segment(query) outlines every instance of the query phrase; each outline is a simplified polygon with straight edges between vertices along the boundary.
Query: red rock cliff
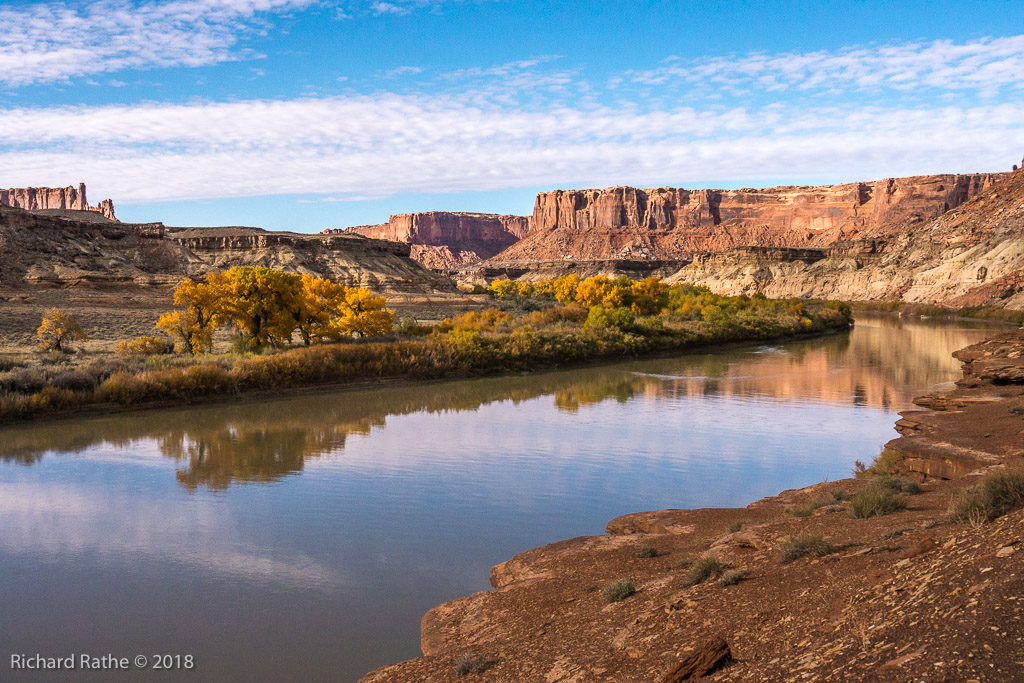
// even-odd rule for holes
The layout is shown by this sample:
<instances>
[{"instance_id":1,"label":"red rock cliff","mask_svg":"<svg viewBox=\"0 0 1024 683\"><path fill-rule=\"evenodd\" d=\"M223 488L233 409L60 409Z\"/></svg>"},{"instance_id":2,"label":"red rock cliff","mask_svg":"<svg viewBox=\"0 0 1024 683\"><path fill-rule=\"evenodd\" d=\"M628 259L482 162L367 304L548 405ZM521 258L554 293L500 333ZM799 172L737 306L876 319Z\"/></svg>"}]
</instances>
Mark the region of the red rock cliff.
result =
<instances>
[{"instance_id":1,"label":"red rock cliff","mask_svg":"<svg viewBox=\"0 0 1024 683\"><path fill-rule=\"evenodd\" d=\"M689 190L678 188L637 189L630 187L616 187L603 190L552 191L537 195L529 236L501 254L497 261L569 259L675 259L694 253L719 251L740 246L789 247L822 247L838 241L889 235L908 225L932 219L966 202L1007 174L921 176L827 186L727 190Z\"/></svg>"},{"instance_id":2,"label":"red rock cliff","mask_svg":"<svg viewBox=\"0 0 1024 683\"><path fill-rule=\"evenodd\" d=\"M97 212L112 220L116 220L112 200L108 199L102 201L99 206L93 207L88 204L85 184L81 183L77 188L70 186L63 188L34 187L22 188L0 189L0 204L28 210L58 210L91 211Z\"/></svg>"},{"instance_id":3,"label":"red rock cliff","mask_svg":"<svg viewBox=\"0 0 1024 683\"><path fill-rule=\"evenodd\" d=\"M431 267L445 268L489 258L514 244L530 230L530 218L525 216L456 212L424 212L418 213L391 215L387 224L347 227L346 232L359 234L368 237L408 243L419 247L413 250L413 258Z\"/></svg>"}]
</instances>

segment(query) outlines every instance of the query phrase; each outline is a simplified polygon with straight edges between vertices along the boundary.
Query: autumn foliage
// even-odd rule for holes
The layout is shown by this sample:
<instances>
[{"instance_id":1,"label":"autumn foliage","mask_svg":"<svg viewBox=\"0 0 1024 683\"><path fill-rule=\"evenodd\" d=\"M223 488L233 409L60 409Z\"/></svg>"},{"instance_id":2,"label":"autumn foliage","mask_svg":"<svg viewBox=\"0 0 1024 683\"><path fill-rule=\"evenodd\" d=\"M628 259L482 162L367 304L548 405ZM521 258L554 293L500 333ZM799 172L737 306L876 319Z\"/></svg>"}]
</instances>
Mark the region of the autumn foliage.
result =
<instances>
[{"instance_id":1,"label":"autumn foliage","mask_svg":"<svg viewBox=\"0 0 1024 683\"><path fill-rule=\"evenodd\" d=\"M47 310L37 331L37 335L41 349L49 351L68 352L70 342L88 340L87 336L74 316L54 308Z\"/></svg>"},{"instance_id":2,"label":"autumn foliage","mask_svg":"<svg viewBox=\"0 0 1024 683\"><path fill-rule=\"evenodd\" d=\"M174 303L183 308L163 314L156 326L174 339L180 352L198 354L211 351L214 332L224 326L234 327L246 348L280 347L290 345L296 334L305 346L316 342L358 336L375 336L388 333L392 330L393 313L385 307L385 299L361 288L352 288L324 279L258 267L236 267L221 273L208 274L201 282L186 278L174 292Z\"/></svg>"}]
</instances>

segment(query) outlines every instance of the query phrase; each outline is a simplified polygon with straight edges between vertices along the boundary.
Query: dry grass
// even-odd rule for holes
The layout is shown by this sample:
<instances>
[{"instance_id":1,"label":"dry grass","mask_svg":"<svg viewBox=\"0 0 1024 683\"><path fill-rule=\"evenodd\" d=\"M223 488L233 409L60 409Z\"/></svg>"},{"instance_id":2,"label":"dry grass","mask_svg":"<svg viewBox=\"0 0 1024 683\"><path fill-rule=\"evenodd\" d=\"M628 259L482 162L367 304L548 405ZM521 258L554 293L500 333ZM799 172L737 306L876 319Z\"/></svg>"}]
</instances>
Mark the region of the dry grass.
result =
<instances>
[{"instance_id":1,"label":"dry grass","mask_svg":"<svg viewBox=\"0 0 1024 683\"><path fill-rule=\"evenodd\" d=\"M955 498L951 506L950 516L954 521L976 525L991 521L1014 510L1024 507L1024 470L998 470L985 475L977 485Z\"/></svg>"}]
</instances>

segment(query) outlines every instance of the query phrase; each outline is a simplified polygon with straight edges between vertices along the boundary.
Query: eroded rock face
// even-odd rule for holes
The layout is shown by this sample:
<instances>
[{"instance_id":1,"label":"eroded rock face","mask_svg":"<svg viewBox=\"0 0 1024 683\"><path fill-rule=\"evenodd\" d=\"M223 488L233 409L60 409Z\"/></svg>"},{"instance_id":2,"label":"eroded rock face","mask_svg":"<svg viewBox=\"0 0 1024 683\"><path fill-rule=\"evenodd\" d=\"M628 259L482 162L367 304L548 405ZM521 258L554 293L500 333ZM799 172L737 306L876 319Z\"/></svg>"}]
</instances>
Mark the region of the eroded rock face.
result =
<instances>
[{"instance_id":1,"label":"eroded rock face","mask_svg":"<svg viewBox=\"0 0 1024 683\"><path fill-rule=\"evenodd\" d=\"M108 199L104 200L97 206L90 206L87 201L85 184L81 183L77 188L70 186L63 188L33 187L21 188L0 189L0 204L28 210L53 210L86 211L97 212L112 220L116 220L112 200Z\"/></svg>"},{"instance_id":2,"label":"eroded rock face","mask_svg":"<svg viewBox=\"0 0 1024 683\"><path fill-rule=\"evenodd\" d=\"M449 269L490 258L512 245L528 233L531 219L525 216L441 211L391 215L388 223L345 228L345 232L358 234L373 238L415 244L412 257L426 266L437 269ZM324 232L341 232L333 230Z\"/></svg>"},{"instance_id":3,"label":"eroded rock face","mask_svg":"<svg viewBox=\"0 0 1024 683\"><path fill-rule=\"evenodd\" d=\"M548 192L537 195L529 236L500 255L502 261L568 259L677 259L696 253L706 253L747 246L795 248L824 247L838 241L890 235L903 226L935 218L992 186L1003 174L923 176L827 186L726 190L690 190L679 188L638 189L630 187Z\"/></svg>"},{"instance_id":4,"label":"eroded rock face","mask_svg":"<svg viewBox=\"0 0 1024 683\"><path fill-rule=\"evenodd\" d=\"M197 277L236 266L260 266L330 278L343 284L387 292L430 293L455 290L450 280L423 267L409 257L410 245L366 238L355 235L311 235L238 227L216 228L168 228L160 224L82 221L0 206L0 287L44 287L146 285L174 285L185 277Z\"/></svg>"},{"instance_id":5,"label":"eroded rock face","mask_svg":"<svg viewBox=\"0 0 1024 683\"><path fill-rule=\"evenodd\" d=\"M698 255L669 280L703 284L722 294L737 294L761 291L772 298L793 296L853 300L894 300L951 306L997 305L1015 309L1024 308L1024 169L1011 174L999 174L997 183L971 182L968 195L977 187L988 188L932 220L905 226L892 234L881 234L896 225L884 226L868 238L832 242L826 249L806 250L733 249L713 254Z\"/></svg>"}]
</instances>

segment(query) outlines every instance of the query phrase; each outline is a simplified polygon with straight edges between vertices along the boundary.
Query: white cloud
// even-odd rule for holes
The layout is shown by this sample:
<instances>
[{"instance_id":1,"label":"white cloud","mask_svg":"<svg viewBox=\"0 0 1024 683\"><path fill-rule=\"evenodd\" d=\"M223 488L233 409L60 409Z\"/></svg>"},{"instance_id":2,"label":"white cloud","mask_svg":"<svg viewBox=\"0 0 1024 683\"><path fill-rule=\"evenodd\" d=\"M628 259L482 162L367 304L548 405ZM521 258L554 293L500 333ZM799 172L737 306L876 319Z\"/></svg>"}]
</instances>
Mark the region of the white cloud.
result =
<instances>
[{"instance_id":1,"label":"white cloud","mask_svg":"<svg viewBox=\"0 0 1024 683\"><path fill-rule=\"evenodd\" d=\"M0 7L0 84L15 87L33 83L52 82L90 74L117 72L122 70L174 66L203 66L251 55L237 46L240 37L258 29L261 15L308 6L315 0L178 0L171 2L120 0L97 0L89 3L48 2Z\"/></svg>"},{"instance_id":2,"label":"white cloud","mask_svg":"<svg viewBox=\"0 0 1024 683\"><path fill-rule=\"evenodd\" d=\"M803 53L766 54L758 53L685 62L674 58L668 65L648 70L627 72L627 79L647 86L702 85L712 88L752 87L769 91L803 91L841 88L861 91L887 88L902 91L919 91L924 88L947 90L975 89L989 96L1003 88L1018 91L1024 88L1024 36L994 37L960 43L944 40L872 46L853 46L834 51Z\"/></svg>"},{"instance_id":3,"label":"white cloud","mask_svg":"<svg viewBox=\"0 0 1024 683\"><path fill-rule=\"evenodd\" d=\"M388 78L393 78L397 77L415 75L423 72L425 70L421 67L411 66L404 65L406 66L399 66L384 72L383 77Z\"/></svg>"},{"instance_id":4,"label":"white cloud","mask_svg":"<svg viewBox=\"0 0 1024 683\"><path fill-rule=\"evenodd\" d=\"M1024 146L1024 102L982 106L907 109L770 106L758 109L639 111L634 107L581 109L562 106L543 111L477 105L471 98L385 95L215 103L0 110L0 186L63 184L81 179L102 195L129 202L298 193L381 197L401 192L483 191L515 187L722 182L775 177L840 177L852 180L945 171L999 170L1009 165Z\"/></svg>"},{"instance_id":5,"label":"white cloud","mask_svg":"<svg viewBox=\"0 0 1024 683\"><path fill-rule=\"evenodd\" d=\"M376 14L395 14L402 15L407 14L410 10L408 6L395 4L390 2L373 2L371 6L371 11Z\"/></svg>"}]
</instances>

